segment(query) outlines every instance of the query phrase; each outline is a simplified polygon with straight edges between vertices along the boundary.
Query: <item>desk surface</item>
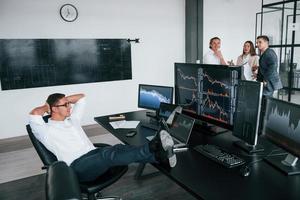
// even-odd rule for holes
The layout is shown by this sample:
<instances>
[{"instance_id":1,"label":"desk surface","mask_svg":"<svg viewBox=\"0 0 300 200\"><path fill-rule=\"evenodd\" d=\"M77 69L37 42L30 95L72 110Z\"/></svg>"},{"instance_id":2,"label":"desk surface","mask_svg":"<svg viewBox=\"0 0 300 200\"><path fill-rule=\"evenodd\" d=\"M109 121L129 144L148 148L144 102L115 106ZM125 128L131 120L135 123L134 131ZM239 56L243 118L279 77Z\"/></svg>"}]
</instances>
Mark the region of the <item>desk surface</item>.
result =
<instances>
[{"instance_id":1,"label":"desk surface","mask_svg":"<svg viewBox=\"0 0 300 200\"><path fill-rule=\"evenodd\" d=\"M191 138L192 143L190 149L186 152L177 154L177 166L171 169L155 164L153 165L166 175L197 198L202 199L226 199L230 200L237 199L247 199L251 200L262 199L295 199L300 200L300 176L286 176L282 173L261 159L271 153L274 146L267 141L261 140L265 148L265 152L249 155L233 145L232 142L238 140L230 133L225 133L215 136L210 136L202 134L198 131L193 131ZM251 170L251 174L247 177L242 177L239 173L239 168L228 169L210 160L192 149L192 145L209 143L216 144L228 150L245 159ZM141 145L148 141L144 138L149 135L153 135L155 131L139 126L137 128L137 133L132 139L125 136L129 129L114 129L110 126L108 116L95 117L95 121L101 125L124 143L134 145ZM137 112L122 113L126 115L126 120L139 120L144 122L149 120L144 111L135 111Z\"/></svg>"}]
</instances>

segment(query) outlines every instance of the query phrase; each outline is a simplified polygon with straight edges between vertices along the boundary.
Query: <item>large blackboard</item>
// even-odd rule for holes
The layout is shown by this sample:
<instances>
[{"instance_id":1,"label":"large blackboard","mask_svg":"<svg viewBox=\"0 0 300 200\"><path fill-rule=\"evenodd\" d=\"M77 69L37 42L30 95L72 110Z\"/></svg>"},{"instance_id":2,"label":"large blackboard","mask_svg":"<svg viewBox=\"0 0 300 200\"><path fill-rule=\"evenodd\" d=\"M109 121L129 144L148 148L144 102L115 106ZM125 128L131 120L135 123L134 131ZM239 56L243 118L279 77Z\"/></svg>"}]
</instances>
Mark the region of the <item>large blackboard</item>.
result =
<instances>
[{"instance_id":1,"label":"large blackboard","mask_svg":"<svg viewBox=\"0 0 300 200\"><path fill-rule=\"evenodd\" d=\"M49 86L73 84L108 81L132 79L131 60L131 44L125 39L0 39L0 74L2 90L18 89Z\"/></svg>"}]
</instances>

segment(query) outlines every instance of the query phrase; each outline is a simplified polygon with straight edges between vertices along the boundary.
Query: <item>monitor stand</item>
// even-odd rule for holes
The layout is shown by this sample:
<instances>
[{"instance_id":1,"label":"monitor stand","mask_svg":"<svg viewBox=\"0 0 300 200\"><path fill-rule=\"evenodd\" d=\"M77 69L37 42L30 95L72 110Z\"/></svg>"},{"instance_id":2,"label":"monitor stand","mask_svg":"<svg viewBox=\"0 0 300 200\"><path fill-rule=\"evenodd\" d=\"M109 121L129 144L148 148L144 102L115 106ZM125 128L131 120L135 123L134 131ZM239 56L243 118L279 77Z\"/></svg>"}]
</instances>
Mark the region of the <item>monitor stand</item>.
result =
<instances>
[{"instance_id":1,"label":"monitor stand","mask_svg":"<svg viewBox=\"0 0 300 200\"><path fill-rule=\"evenodd\" d=\"M204 122L203 121L200 125L200 130L206 130L209 134L213 136L223 133L227 132L228 130L214 125Z\"/></svg>"},{"instance_id":2,"label":"monitor stand","mask_svg":"<svg viewBox=\"0 0 300 200\"><path fill-rule=\"evenodd\" d=\"M213 125L210 125L209 127L210 131L216 134L219 134L227 132L228 130L224 128Z\"/></svg>"},{"instance_id":3,"label":"monitor stand","mask_svg":"<svg viewBox=\"0 0 300 200\"><path fill-rule=\"evenodd\" d=\"M156 112L150 112L152 111L148 112L147 110L146 115L147 116L150 118L147 118L147 120L143 122L139 123L142 124L140 125L149 129L155 130L155 131L159 130L159 123L158 119L156 115Z\"/></svg>"},{"instance_id":4,"label":"monitor stand","mask_svg":"<svg viewBox=\"0 0 300 200\"><path fill-rule=\"evenodd\" d=\"M245 151L249 154L260 152L264 151L264 150L263 146L259 144L253 145L251 145L243 141L242 141L238 140L240 141L235 141L234 144Z\"/></svg>"},{"instance_id":5,"label":"monitor stand","mask_svg":"<svg viewBox=\"0 0 300 200\"><path fill-rule=\"evenodd\" d=\"M298 159L298 157L296 157L290 154L289 153L283 161L282 158L284 157L280 156L270 156L265 158L266 161L273 166L278 169L282 172L289 176L290 175L299 175L300 173L300 162L297 163Z\"/></svg>"},{"instance_id":6,"label":"monitor stand","mask_svg":"<svg viewBox=\"0 0 300 200\"><path fill-rule=\"evenodd\" d=\"M153 118L156 118L157 116L157 115L156 111L147 111L146 114L146 116Z\"/></svg>"}]
</instances>

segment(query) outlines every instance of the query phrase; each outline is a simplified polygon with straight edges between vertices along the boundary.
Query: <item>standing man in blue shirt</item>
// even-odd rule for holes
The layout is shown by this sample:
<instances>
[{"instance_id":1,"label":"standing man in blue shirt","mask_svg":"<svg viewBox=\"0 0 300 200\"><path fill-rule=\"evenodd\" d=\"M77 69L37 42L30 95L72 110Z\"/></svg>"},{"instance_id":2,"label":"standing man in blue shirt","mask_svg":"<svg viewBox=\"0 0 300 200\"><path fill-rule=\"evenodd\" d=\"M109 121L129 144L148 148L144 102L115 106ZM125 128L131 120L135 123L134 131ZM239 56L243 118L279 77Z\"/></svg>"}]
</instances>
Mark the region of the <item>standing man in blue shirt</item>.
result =
<instances>
[{"instance_id":1,"label":"standing man in blue shirt","mask_svg":"<svg viewBox=\"0 0 300 200\"><path fill-rule=\"evenodd\" d=\"M269 39L266 35L262 35L257 37L257 46L259 50L261 55L259 61L259 68L257 77L257 81L263 82L264 83L264 87L263 94L266 96L271 96L272 98L274 91L275 91L282 88L283 87L279 75L277 71L278 67L278 59L276 54L275 51L269 48Z\"/></svg>"}]
</instances>

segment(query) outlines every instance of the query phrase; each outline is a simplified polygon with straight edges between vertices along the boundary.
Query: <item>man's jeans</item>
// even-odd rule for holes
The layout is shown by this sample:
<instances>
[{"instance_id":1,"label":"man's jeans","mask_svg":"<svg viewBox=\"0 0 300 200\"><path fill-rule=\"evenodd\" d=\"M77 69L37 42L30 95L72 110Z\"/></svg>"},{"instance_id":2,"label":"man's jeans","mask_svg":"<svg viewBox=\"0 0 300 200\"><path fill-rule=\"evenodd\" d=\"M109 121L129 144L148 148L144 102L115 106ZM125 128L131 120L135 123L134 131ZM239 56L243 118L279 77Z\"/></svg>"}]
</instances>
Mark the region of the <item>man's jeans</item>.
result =
<instances>
[{"instance_id":1,"label":"man's jeans","mask_svg":"<svg viewBox=\"0 0 300 200\"><path fill-rule=\"evenodd\" d=\"M88 153L73 161L70 166L71 166L77 175L80 182L96 180L95 179L99 176L107 171L110 167L114 166L127 165L134 162L146 163L149 162L156 162L154 156L149 149L149 145L146 143L145 145L137 147L128 145L118 144L117 145L98 148L89 152Z\"/></svg>"}]
</instances>

